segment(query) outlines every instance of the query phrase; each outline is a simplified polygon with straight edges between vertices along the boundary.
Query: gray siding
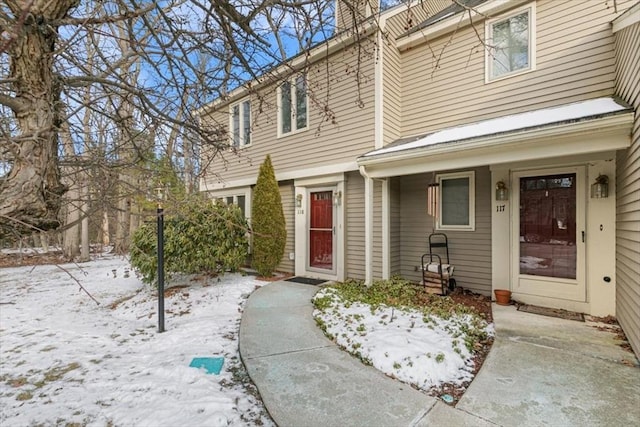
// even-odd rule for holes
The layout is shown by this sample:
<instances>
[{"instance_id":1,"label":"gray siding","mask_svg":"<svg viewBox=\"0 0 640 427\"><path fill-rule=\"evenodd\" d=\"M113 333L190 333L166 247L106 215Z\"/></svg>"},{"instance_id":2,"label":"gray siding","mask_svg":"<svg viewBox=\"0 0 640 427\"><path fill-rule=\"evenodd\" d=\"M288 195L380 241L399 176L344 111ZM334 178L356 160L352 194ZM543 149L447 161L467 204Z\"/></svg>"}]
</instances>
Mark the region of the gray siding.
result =
<instances>
[{"instance_id":1,"label":"gray siding","mask_svg":"<svg viewBox=\"0 0 640 427\"><path fill-rule=\"evenodd\" d=\"M488 167L475 168L476 227L475 231L446 231L449 241L451 263L456 267L454 275L459 286L487 295L491 294L491 251L490 172ZM434 174L422 174L400 177L401 199L400 227L401 239L401 276L416 282L421 281L420 271L416 271L422 254L428 251L428 235L434 231L434 219L426 213L426 187L434 180Z\"/></svg>"},{"instance_id":2,"label":"gray siding","mask_svg":"<svg viewBox=\"0 0 640 427\"><path fill-rule=\"evenodd\" d=\"M345 199L344 204L346 211L346 244L345 277L355 279L364 280L365 276L365 241L364 200L364 179L357 171L347 174Z\"/></svg>"},{"instance_id":3,"label":"gray siding","mask_svg":"<svg viewBox=\"0 0 640 427\"><path fill-rule=\"evenodd\" d=\"M277 269L283 272L293 273L295 269L294 261L289 259L289 253L295 252L295 202L294 187L292 183L280 183L279 187L281 195L283 209L286 225L287 236L284 253L281 261Z\"/></svg>"},{"instance_id":4,"label":"gray siding","mask_svg":"<svg viewBox=\"0 0 640 427\"><path fill-rule=\"evenodd\" d=\"M617 157L616 198L616 280L617 278L616 311L617 317L636 354L640 357L640 184L640 48L640 24L635 24L616 33L616 94L635 107L635 119L633 127L631 147L627 150L619 152Z\"/></svg>"},{"instance_id":5,"label":"gray siding","mask_svg":"<svg viewBox=\"0 0 640 427\"><path fill-rule=\"evenodd\" d=\"M613 8L599 0L575 1L542 0L537 2L537 18L536 70L485 84L485 54L473 27L469 26L424 44L402 52L402 137L417 135L456 125L613 94L615 63L613 51L613 38L610 22L615 17ZM475 28L484 37L484 22L476 22Z\"/></svg>"}]
</instances>

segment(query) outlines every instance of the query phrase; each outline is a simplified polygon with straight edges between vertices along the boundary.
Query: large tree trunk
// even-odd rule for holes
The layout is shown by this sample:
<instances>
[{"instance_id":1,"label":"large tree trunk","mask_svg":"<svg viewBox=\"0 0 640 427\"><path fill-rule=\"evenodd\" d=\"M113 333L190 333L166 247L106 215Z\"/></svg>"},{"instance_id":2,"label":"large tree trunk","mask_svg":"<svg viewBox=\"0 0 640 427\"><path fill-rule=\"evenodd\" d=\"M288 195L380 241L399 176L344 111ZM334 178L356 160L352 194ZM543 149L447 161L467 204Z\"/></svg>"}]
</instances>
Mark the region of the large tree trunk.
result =
<instances>
[{"instance_id":1,"label":"large tree trunk","mask_svg":"<svg viewBox=\"0 0 640 427\"><path fill-rule=\"evenodd\" d=\"M55 1L35 0L20 29L21 33L9 47L11 87L14 96L0 95L0 102L12 109L19 127L20 134L12 141L13 163L8 175L0 188L0 223L22 231L30 228L51 229L59 226L58 213L60 206L60 197L64 192L64 187L61 183L57 160L60 91L53 69L53 58L58 27L52 22L66 16L69 10L77 4L78 0L59 0ZM27 0L9 0L7 4L15 17L23 15L31 2Z\"/></svg>"},{"instance_id":2,"label":"large tree trunk","mask_svg":"<svg viewBox=\"0 0 640 427\"><path fill-rule=\"evenodd\" d=\"M79 244L80 220L80 169L76 164L63 167L64 176L62 181L68 189L63 199L65 203L63 210L64 212L64 224L66 228L63 232L63 255L68 260L73 260L77 258L80 253ZM60 138L62 143L64 155L68 163L76 161L77 157L74 147L69 124L68 122L63 122L60 128Z\"/></svg>"},{"instance_id":3,"label":"large tree trunk","mask_svg":"<svg viewBox=\"0 0 640 427\"><path fill-rule=\"evenodd\" d=\"M78 206L80 194L77 182L73 182L70 186L66 196L68 200L66 205L65 226L69 226L63 233L63 255L68 260L73 260L79 255L80 251L79 245L80 215L80 211Z\"/></svg>"},{"instance_id":4,"label":"large tree trunk","mask_svg":"<svg viewBox=\"0 0 640 427\"><path fill-rule=\"evenodd\" d=\"M83 215L81 223L81 244L80 261L85 262L90 261L90 252L89 229L89 183L85 174L85 179L83 180L82 191L82 205L81 210Z\"/></svg>"}]
</instances>

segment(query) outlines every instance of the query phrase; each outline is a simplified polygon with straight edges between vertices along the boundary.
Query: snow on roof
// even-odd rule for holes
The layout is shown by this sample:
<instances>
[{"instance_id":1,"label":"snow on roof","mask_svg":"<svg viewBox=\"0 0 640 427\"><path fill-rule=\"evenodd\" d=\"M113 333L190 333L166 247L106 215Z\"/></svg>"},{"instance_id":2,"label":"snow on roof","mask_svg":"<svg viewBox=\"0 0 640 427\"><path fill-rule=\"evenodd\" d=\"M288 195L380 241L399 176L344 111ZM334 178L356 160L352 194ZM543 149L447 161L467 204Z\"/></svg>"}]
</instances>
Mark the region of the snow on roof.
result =
<instances>
[{"instance_id":1,"label":"snow on roof","mask_svg":"<svg viewBox=\"0 0 640 427\"><path fill-rule=\"evenodd\" d=\"M532 128L548 125L579 120L595 116L599 116L629 110L629 106L622 105L612 98L606 97L538 110L496 118L462 126L449 128L434 132L411 142L392 145L365 154L364 156L373 156L439 144L452 142Z\"/></svg>"}]
</instances>

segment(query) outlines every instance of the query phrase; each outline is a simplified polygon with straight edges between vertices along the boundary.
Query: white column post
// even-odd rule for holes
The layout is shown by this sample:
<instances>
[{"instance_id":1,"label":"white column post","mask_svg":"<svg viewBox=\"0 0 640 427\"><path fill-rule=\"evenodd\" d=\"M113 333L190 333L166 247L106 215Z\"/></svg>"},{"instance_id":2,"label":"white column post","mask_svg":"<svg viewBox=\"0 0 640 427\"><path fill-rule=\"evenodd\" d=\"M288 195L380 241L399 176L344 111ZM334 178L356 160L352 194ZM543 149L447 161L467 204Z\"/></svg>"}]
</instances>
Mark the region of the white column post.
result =
<instances>
[{"instance_id":1,"label":"white column post","mask_svg":"<svg viewBox=\"0 0 640 427\"><path fill-rule=\"evenodd\" d=\"M382 183L382 258L382 279L386 280L390 278L390 235L390 178L386 178Z\"/></svg>"},{"instance_id":2,"label":"white column post","mask_svg":"<svg viewBox=\"0 0 640 427\"><path fill-rule=\"evenodd\" d=\"M365 195L364 193L365 201L365 284L369 286L372 282L373 276L373 210L374 205L373 200L374 183L373 179L365 176Z\"/></svg>"}]
</instances>

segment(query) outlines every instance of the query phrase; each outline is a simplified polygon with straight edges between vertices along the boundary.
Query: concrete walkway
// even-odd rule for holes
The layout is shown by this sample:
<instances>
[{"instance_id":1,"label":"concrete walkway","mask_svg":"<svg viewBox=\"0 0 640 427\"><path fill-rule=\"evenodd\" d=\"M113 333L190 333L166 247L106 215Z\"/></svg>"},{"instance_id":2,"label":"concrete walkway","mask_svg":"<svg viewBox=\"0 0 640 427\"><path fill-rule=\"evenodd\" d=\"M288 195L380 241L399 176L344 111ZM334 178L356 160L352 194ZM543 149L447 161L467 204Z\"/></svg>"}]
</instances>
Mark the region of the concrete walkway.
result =
<instances>
[{"instance_id":1,"label":"concrete walkway","mask_svg":"<svg viewBox=\"0 0 640 427\"><path fill-rule=\"evenodd\" d=\"M250 376L257 387L268 411L279 426L400 426L567 425L640 425L640 369L619 363L624 359L637 363L634 357L613 344L612 334L595 330L583 323L543 317L516 311L514 307L493 306L497 337L492 350L479 374L455 408L388 377L337 348L316 326L312 316L311 299L318 287L282 281L267 285L254 292L246 303L240 327L240 354Z\"/></svg>"}]
</instances>

